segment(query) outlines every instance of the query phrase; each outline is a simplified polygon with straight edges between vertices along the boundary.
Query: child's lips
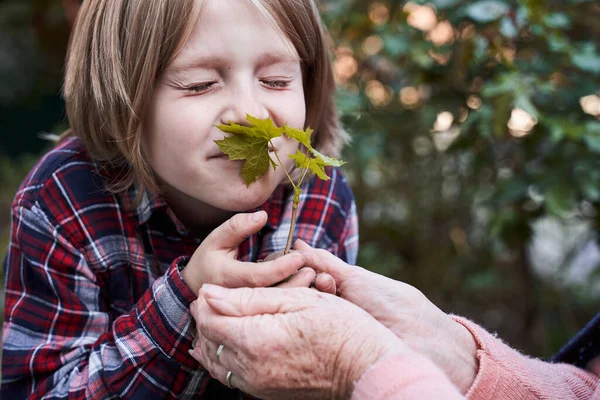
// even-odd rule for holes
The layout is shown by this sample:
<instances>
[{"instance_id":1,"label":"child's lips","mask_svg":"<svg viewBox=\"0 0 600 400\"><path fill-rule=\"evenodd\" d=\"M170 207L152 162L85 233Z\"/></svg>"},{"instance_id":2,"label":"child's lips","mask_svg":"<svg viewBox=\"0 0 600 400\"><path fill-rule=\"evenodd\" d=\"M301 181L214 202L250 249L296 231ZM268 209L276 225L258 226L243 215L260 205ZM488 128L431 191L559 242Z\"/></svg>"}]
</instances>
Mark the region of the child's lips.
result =
<instances>
[{"instance_id":1,"label":"child's lips","mask_svg":"<svg viewBox=\"0 0 600 400\"><path fill-rule=\"evenodd\" d=\"M210 159L219 159L223 158L225 159L229 159L229 157L227 154L220 152L221 153L211 155L207 158ZM276 152L277 149L271 146L268 146L268 152L270 153L272 153Z\"/></svg>"},{"instance_id":2,"label":"child's lips","mask_svg":"<svg viewBox=\"0 0 600 400\"><path fill-rule=\"evenodd\" d=\"M207 159L228 158L229 156L225 153L219 150L220 149L215 149L217 150L212 151L208 154Z\"/></svg>"},{"instance_id":3,"label":"child's lips","mask_svg":"<svg viewBox=\"0 0 600 400\"><path fill-rule=\"evenodd\" d=\"M209 160L228 160L229 158L230 157L226 154L219 154L221 155L216 155L209 157Z\"/></svg>"}]
</instances>

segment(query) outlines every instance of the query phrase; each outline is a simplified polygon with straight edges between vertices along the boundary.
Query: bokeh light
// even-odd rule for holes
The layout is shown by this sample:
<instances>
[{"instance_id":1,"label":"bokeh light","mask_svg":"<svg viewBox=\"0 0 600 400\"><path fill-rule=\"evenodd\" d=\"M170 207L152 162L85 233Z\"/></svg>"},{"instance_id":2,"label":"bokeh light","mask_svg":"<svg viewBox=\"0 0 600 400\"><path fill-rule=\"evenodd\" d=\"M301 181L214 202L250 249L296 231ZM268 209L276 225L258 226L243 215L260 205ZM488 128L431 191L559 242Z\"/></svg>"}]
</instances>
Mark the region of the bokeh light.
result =
<instances>
[{"instance_id":1,"label":"bokeh light","mask_svg":"<svg viewBox=\"0 0 600 400\"><path fill-rule=\"evenodd\" d=\"M345 83L357 73L358 69L358 63L354 57L352 49L348 46L344 45L340 45L336 50L336 57L333 64L335 82L340 83Z\"/></svg>"},{"instance_id":2,"label":"bokeh light","mask_svg":"<svg viewBox=\"0 0 600 400\"><path fill-rule=\"evenodd\" d=\"M479 109L481 107L482 103L482 101L480 97L476 95L470 95L467 100L467 106L472 109L475 110Z\"/></svg>"},{"instance_id":3,"label":"bokeh light","mask_svg":"<svg viewBox=\"0 0 600 400\"><path fill-rule=\"evenodd\" d=\"M389 11L388 7L384 4L379 2L375 2L370 5L368 13L370 20L376 25L383 25L388 21L389 17Z\"/></svg>"},{"instance_id":4,"label":"bokeh light","mask_svg":"<svg viewBox=\"0 0 600 400\"><path fill-rule=\"evenodd\" d=\"M363 53L367 55L372 56L376 54L381 51L384 45L383 41L381 37L377 35L371 35L366 38L362 43L362 47Z\"/></svg>"},{"instance_id":5,"label":"bokeh light","mask_svg":"<svg viewBox=\"0 0 600 400\"><path fill-rule=\"evenodd\" d=\"M440 46L454 42L455 32L453 26L447 21L441 21L428 33L427 38L428 40L432 41L435 45Z\"/></svg>"},{"instance_id":6,"label":"bokeh light","mask_svg":"<svg viewBox=\"0 0 600 400\"><path fill-rule=\"evenodd\" d=\"M413 2L409 2L404 6L403 10L408 13L407 23L411 26L422 31L428 32L432 30L437 24L438 20L434 9L430 4L423 5L419 5Z\"/></svg>"},{"instance_id":7,"label":"bokeh light","mask_svg":"<svg viewBox=\"0 0 600 400\"><path fill-rule=\"evenodd\" d=\"M600 96L596 95L588 95L580 98L579 102L583 111L586 113L596 117L600 117Z\"/></svg>"},{"instance_id":8,"label":"bokeh light","mask_svg":"<svg viewBox=\"0 0 600 400\"><path fill-rule=\"evenodd\" d=\"M372 80L367 83L365 90L365 93L373 105L380 107L389 104L393 96L393 92L391 88L385 86L380 82L376 80Z\"/></svg>"},{"instance_id":9,"label":"bokeh light","mask_svg":"<svg viewBox=\"0 0 600 400\"><path fill-rule=\"evenodd\" d=\"M413 108L419 104L421 100L421 96L419 90L412 86L408 86L401 89L399 98L402 105L407 108Z\"/></svg>"},{"instance_id":10,"label":"bokeh light","mask_svg":"<svg viewBox=\"0 0 600 400\"><path fill-rule=\"evenodd\" d=\"M452 113L448 111L444 111L439 113L438 114L435 122L433 128L434 131L438 131L439 132L448 130L452 125L454 120L454 117Z\"/></svg>"},{"instance_id":11,"label":"bokeh light","mask_svg":"<svg viewBox=\"0 0 600 400\"><path fill-rule=\"evenodd\" d=\"M536 119L523 109L518 108L514 108L511 112L511 116L507 124L509 131L513 136L517 137L521 137L526 135L530 133L533 128L537 123L537 119Z\"/></svg>"}]
</instances>

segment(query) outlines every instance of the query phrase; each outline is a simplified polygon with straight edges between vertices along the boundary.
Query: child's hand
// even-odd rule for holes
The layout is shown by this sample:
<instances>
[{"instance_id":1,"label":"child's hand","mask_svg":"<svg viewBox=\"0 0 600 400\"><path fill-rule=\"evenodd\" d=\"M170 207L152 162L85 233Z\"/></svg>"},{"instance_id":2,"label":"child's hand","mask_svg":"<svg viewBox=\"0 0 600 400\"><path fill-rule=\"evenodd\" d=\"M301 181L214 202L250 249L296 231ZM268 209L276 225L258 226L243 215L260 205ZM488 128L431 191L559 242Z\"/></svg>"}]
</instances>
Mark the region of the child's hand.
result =
<instances>
[{"instance_id":1,"label":"child's hand","mask_svg":"<svg viewBox=\"0 0 600 400\"><path fill-rule=\"evenodd\" d=\"M239 244L247 237L259 231L267 221L267 215L264 211L249 214L237 214L217 228L206 238L194 253L188 263L181 273L184 281L195 294L205 282L231 288L270 286L287 278L300 269L304 263L304 256L299 252L294 252L271 261L256 263L242 262L236 260ZM314 271L309 268L300 270L293 279L295 286L303 285L308 286L314 278Z\"/></svg>"}]
</instances>

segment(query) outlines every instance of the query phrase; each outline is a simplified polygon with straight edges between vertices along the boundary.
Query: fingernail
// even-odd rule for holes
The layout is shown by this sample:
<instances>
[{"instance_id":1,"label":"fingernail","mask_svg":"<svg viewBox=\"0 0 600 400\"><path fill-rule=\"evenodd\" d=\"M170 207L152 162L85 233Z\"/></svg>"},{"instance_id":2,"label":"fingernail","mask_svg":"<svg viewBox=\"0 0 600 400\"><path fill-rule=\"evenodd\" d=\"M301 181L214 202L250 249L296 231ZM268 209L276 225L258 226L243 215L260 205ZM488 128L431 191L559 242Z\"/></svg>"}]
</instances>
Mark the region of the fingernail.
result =
<instances>
[{"instance_id":1,"label":"fingernail","mask_svg":"<svg viewBox=\"0 0 600 400\"><path fill-rule=\"evenodd\" d=\"M192 342L192 348L195 348L197 343L197 339L194 339Z\"/></svg>"},{"instance_id":2,"label":"fingernail","mask_svg":"<svg viewBox=\"0 0 600 400\"><path fill-rule=\"evenodd\" d=\"M296 239L296 242L295 240L294 245L298 244L302 244L306 245L306 242L301 239Z\"/></svg>"},{"instance_id":3,"label":"fingernail","mask_svg":"<svg viewBox=\"0 0 600 400\"><path fill-rule=\"evenodd\" d=\"M251 219L253 222L257 222L261 219L264 212L265 211L261 210L256 212L251 215Z\"/></svg>"},{"instance_id":4,"label":"fingernail","mask_svg":"<svg viewBox=\"0 0 600 400\"><path fill-rule=\"evenodd\" d=\"M202 289L205 295L207 295L213 297L223 297L226 293L226 289L220 286L211 284L203 284Z\"/></svg>"},{"instance_id":5,"label":"fingernail","mask_svg":"<svg viewBox=\"0 0 600 400\"><path fill-rule=\"evenodd\" d=\"M194 349L189 349L188 352L190 356L194 357Z\"/></svg>"}]
</instances>

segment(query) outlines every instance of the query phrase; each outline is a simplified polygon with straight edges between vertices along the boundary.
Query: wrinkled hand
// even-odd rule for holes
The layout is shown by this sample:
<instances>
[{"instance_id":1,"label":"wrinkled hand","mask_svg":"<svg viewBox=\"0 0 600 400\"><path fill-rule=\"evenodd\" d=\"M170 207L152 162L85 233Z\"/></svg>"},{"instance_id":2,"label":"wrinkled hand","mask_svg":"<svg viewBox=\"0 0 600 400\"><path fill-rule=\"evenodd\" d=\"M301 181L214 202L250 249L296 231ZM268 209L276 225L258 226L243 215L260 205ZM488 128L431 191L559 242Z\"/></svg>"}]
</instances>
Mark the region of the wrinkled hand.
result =
<instances>
[{"instance_id":1,"label":"wrinkled hand","mask_svg":"<svg viewBox=\"0 0 600 400\"><path fill-rule=\"evenodd\" d=\"M212 283L227 287L250 287L271 286L291 276L284 286L303 286L308 287L315 279L315 272L309 268L302 268L304 261L303 255L296 251L271 261L255 263L237 261L238 247L244 239L260 230L267 221L267 215L263 210L258 212L246 214L242 213L235 215L211 232L196 250L181 274L184 281L195 294L204 283Z\"/></svg>"},{"instance_id":2,"label":"wrinkled hand","mask_svg":"<svg viewBox=\"0 0 600 400\"><path fill-rule=\"evenodd\" d=\"M478 362L476 357L477 345L470 332L429 301L424 294L414 287L399 281L390 279L357 266L350 266L327 251L314 249L304 242L298 240L293 247L304 254L307 265L318 271L326 272L334 278L338 287L338 295L363 309L394 333L414 350L426 356L439 366L464 395L474 382L478 368Z\"/></svg>"},{"instance_id":3,"label":"wrinkled hand","mask_svg":"<svg viewBox=\"0 0 600 400\"><path fill-rule=\"evenodd\" d=\"M231 385L260 398L271 399L279 398L292 399L328 398L345 399L350 397L354 384L369 365L380 359L409 350L395 335L360 308L335 296L304 288L287 289L275 288L252 288L227 289L212 285L204 285L198 300L192 304L191 309L199 332L198 342L192 354L214 377L225 384L227 371L232 371ZM220 357L215 356L220 343L225 345Z\"/></svg>"},{"instance_id":4,"label":"wrinkled hand","mask_svg":"<svg viewBox=\"0 0 600 400\"><path fill-rule=\"evenodd\" d=\"M312 268L304 267L296 274L286 279L283 282L273 285L281 288L304 287L311 286L319 291L331 294L336 294L337 290L336 283L332 276L324 272L316 273ZM284 250L269 254L263 261L272 261L284 255Z\"/></svg>"}]
</instances>

